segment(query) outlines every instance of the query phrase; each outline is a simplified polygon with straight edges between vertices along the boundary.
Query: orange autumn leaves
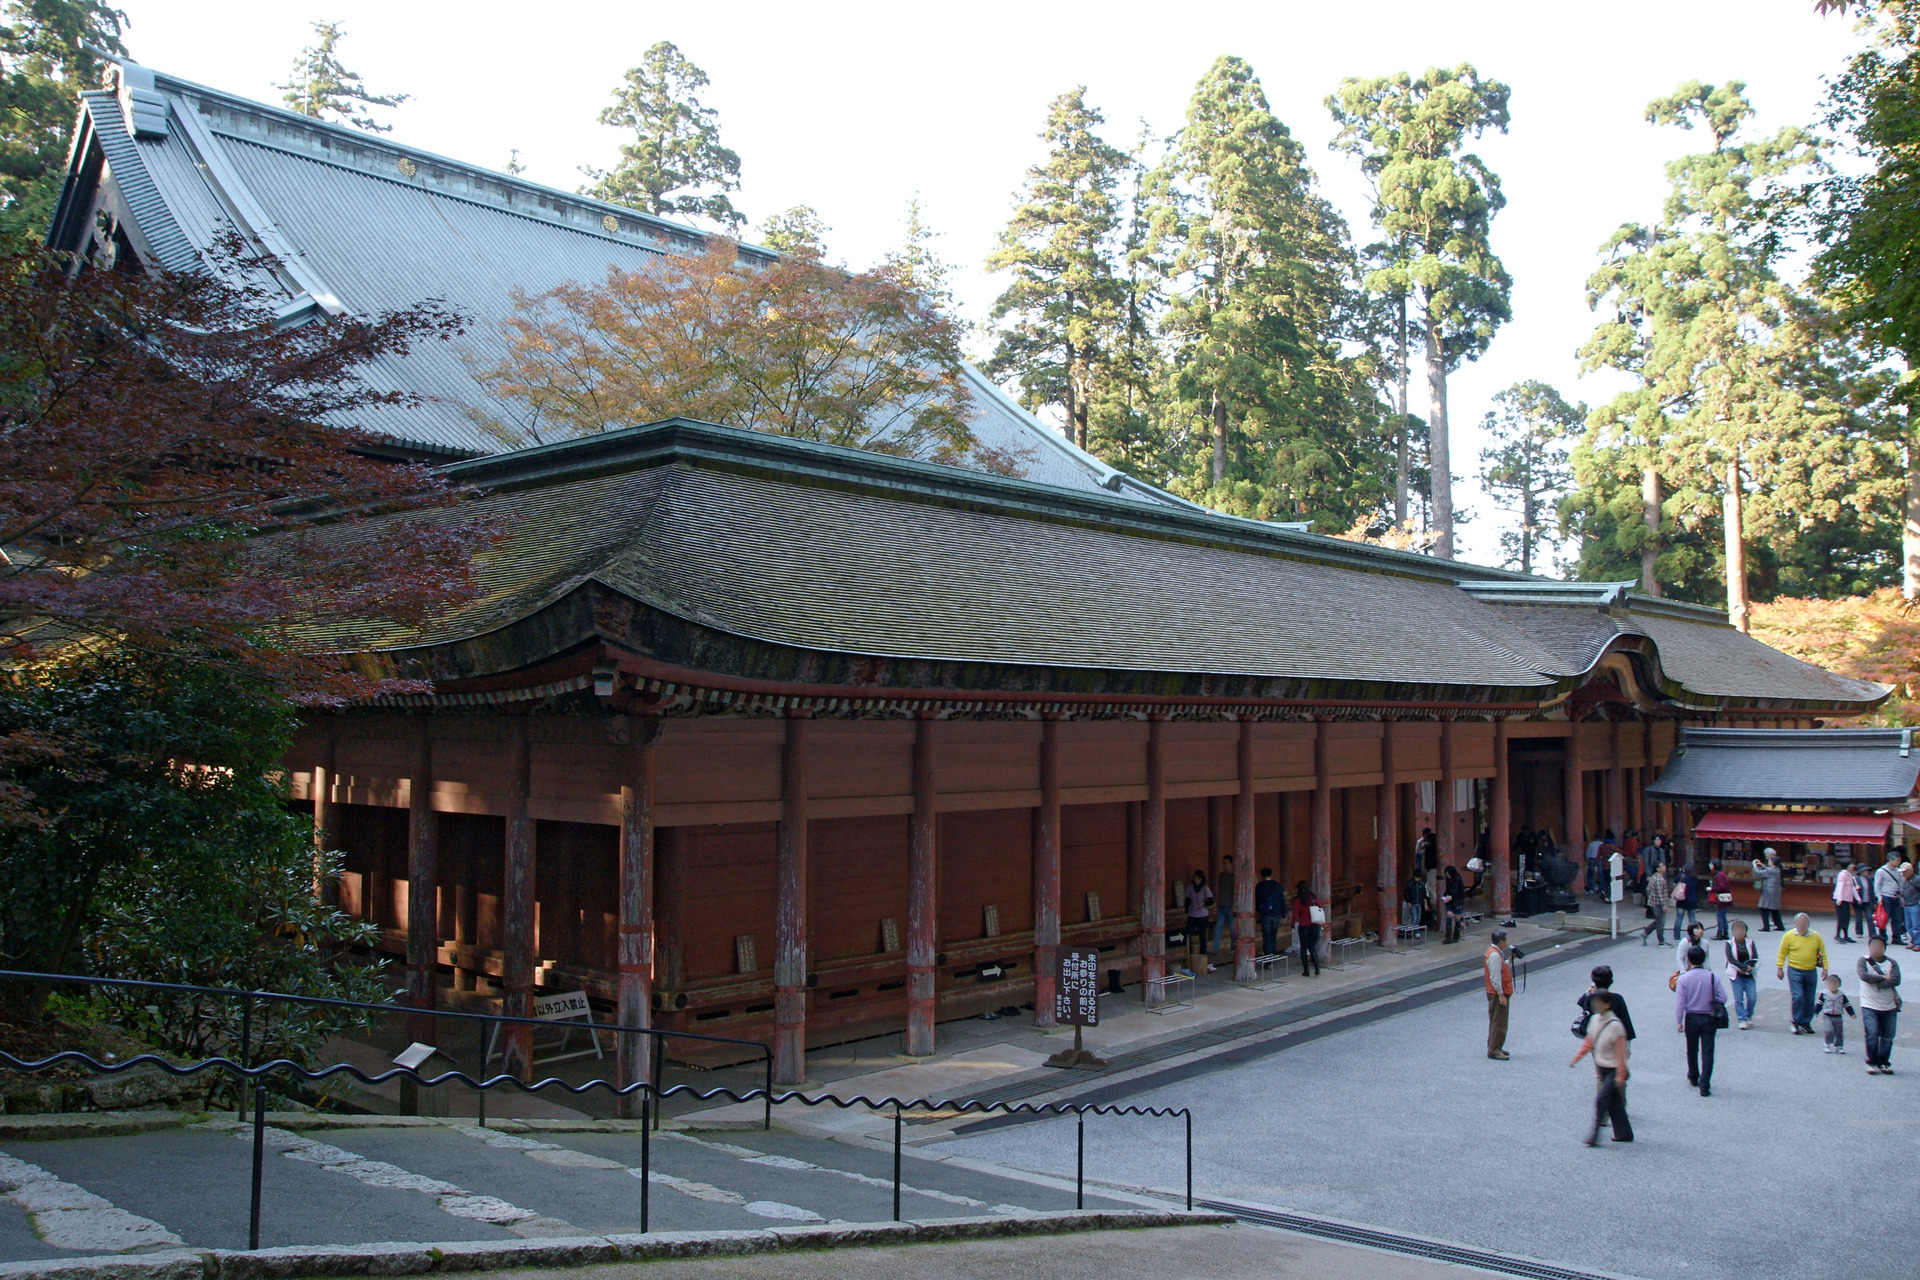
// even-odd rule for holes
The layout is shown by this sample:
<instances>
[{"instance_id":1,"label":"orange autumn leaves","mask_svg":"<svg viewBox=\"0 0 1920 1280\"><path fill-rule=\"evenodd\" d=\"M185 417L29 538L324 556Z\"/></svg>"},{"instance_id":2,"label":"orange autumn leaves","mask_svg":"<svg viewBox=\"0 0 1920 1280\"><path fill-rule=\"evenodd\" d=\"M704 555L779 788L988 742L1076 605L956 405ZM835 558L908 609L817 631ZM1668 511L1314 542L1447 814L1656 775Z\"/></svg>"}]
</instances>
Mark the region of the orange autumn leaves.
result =
<instances>
[{"instance_id":1,"label":"orange autumn leaves","mask_svg":"<svg viewBox=\"0 0 1920 1280\"><path fill-rule=\"evenodd\" d=\"M1897 589L1885 588L1866 596L1833 600L1784 598L1753 606L1751 634L1771 646L1840 674L1892 685L1896 691L1874 719L1887 723L1920 723L1920 618Z\"/></svg>"}]
</instances>

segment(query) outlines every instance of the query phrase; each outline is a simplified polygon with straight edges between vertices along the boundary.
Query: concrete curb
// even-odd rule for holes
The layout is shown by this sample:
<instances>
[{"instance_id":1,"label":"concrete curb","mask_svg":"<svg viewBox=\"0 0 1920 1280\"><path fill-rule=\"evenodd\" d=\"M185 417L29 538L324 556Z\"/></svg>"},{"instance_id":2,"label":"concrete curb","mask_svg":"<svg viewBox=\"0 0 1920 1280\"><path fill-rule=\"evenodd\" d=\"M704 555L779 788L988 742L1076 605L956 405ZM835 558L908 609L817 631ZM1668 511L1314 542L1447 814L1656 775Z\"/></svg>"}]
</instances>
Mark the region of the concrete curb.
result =
<instances>
[{"instance_id":1,"label":"concrete curb","mask_svg":"<svg viewBox=\"0 0 1920 1280\"><path fill-rule=\"evenodd\" d=\"M11 1115L0 1116L0 1141L16 1142L134 1134L181 1126L204 1119L205 1112L154 1110Z\"/></svg>"},{"instance_id":2,"label":"concrete curb","mask_svg":"<svg viewBox=\"0 0 1920 1280\"><path fill-rule=\"evenodd\" d=\"M865 1224L825 1224L738 1231L649 1233L528 1240L428 1243L372 1243L348 1246L288 1247L257 1250L171 1250L144 1254L0 1263L0 1280L292 1280L296 1277L386 1276L575 1266L615 1262L921 1243L1138 1228L1232 1224L1232 1214L1206 1211L1084 1210L1011 1217L965 1217Z\"/></svg>"}]
</instances>

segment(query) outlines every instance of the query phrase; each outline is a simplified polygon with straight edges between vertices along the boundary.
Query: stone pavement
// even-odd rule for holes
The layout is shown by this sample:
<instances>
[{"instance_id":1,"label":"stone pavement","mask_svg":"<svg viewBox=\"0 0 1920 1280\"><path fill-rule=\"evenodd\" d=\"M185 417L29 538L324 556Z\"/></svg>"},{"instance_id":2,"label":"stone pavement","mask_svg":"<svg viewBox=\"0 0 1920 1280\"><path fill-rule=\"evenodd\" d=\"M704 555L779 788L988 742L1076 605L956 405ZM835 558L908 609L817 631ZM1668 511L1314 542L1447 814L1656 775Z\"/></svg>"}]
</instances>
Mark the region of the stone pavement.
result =
<instances>
[{"instance_id":1,"label":"stone pavement","mask_svg":"<svg viewBox=\"0 0 1920 1280\"><path fill-rule=\"evenodd\" d=\"M1345 1275L1375 1280L1456 1280L1489 1273L1244 1225L1198 1226L841 1250L830 1254L782 1253L726 1258L660 1260L637 1265L619 1264L563 1273L531 1269L482 1274L519 1280L755 1280L811 1280L829 1275L836 1280L981 1280L988 1277L1045 1277L1049 1280L1270 1280L1277 1276L1319 1277Z\"/></svg>"},{"instance_id":2,"label":"stone pavement","mask_svg":"<svg viewBox=\"0 0 1920 1280\"><path fill-rule=\"evenodd\" d=\"M1594 960L1539 969L1514 1001L1508 1063L1485 1058L1485 998L1473 990L1355 1025L1234 1066L1170 1081L1148 1072L1128 1100L1194 1108L1195 1182L1203 1197L1222 1196L1646 1280L1721 1280L1792 1273L1798 1280L1853 1280L1869 1256L1868 1274L1903 1274L1920 1251L1920 1223L1911 1210L1911 1185L1920 1155L1920 1017L1904 1020L1890 1078L1865 1074L1853 1020L1847 1056L1823 1054L1818 1038L1788 1035L1785 986L1766 968L1756 1029L1720 1032L1713 1098L1703 1098L1685 1085L1684 1044L1672 1022L1673 949L1600 942ZM1568 1070L1574 1002L1599 958L1614 966L1638 1028L1628 1096L1637 1142L1580 1146L1594 1088L1589 1066ZM1088 1121L1087 1159L1117 1189L1174 1188L1183 1178L1181 1134L1171 1125ZM1072 1123L1048 1120L972 1132L930 1150L1056 1175L1073 1167ZM1847 975L1862 947L1842 946L1836 957ZM1920 987L1920 964L1905 981Z\"/></svg>"}]
</instances>

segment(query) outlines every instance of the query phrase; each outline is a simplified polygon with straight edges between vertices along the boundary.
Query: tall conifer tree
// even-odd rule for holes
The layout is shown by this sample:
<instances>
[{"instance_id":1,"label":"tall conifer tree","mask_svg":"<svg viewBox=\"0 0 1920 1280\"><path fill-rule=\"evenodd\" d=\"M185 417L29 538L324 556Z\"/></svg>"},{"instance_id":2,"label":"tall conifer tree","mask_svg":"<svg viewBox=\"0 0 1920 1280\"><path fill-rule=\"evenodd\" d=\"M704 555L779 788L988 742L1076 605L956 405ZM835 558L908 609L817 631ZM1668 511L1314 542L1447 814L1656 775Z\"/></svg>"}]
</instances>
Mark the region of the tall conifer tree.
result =
<instances>
[{"instance_id":1,"label":"tall conifer tree","mask_svg":"<svg viewBox=\"0 0 1920 1280\"><path fill-rule=\"evenodd\" d=\"M8 0L0 29L0 248L39 243L44 237L65 176L65 161L77 109L77 93L100 85L101 61L91 50L125 54L120 35L126 16L102 0Z\"/></svg>"},{"instance_id":2,"label":"tall conifer tree","mask_svg":"<svg viewBox=\"0 0 1920 1280\"><path fill-rule=\"evenodd\" d=\"M598 117L601 124L633 132L634 140L620 146L620 162L610 171L582 168L594 181L587 194L654 215L691 214L736 230L746 221L727 195L740 187L740 158L721 144L718 111L702 105L696 93L710 84L707 75L669 42L661 41L648 49L641 64L628 70L610 105Z\"/></svg>"},{"instance_id":3,"label":"tall conifer tree","mask_svg":"<svg viewBox=\"0 0 1920 1280\"><path fill-rule=\"evenodd\" d=\"M1089 416L1105 353L1102 344L1126 303L1126 284L1115 269L1116 242L1122 221L1115 188L1128 167L1128 157L1097 135L1104 117L1086 103L1084 85L1054 99L1042 137L1049 144L1046 161L1030 169L1013 216L987 262L989 270L1010 272L1013 280L992 309L993 322L1006 325L985 368L996 377L1017 376L1028 407L1056 403L1064 412L1068 435L1081 449L1089 446Z\"/></svg>"},{"instance_id":4,"label":"tall conifer tree","mask_svg":"<svg viewBox=\"0 0 1920 1280\"><path fill-rule=\"evenodd\" d=\"M345 32L341 24L334 22L314 22L316 43L303 49L296 60L288 84L274 86L283 90L283 102L293 111L314 118L349 124L368 132L383 133L391 131L392 125L381 123L369 113L372 108L394 108L406 102L410 94L377 95L368 90L360 74L347 69L340 60L336 49Z\"/></svg>"},{"instance_id":5,"label":"tall conifer tree","mask_svg":"<svg viewBox=\"0 0 1920 1280\"><path fill-rule=\"evenodd\" d=\"M1536 571L1539 552L1554 541L1553 528L1556 500L1570 482L1568 446L1585 424L1586 405L1571 406L1553 386L1529 379L1496 394L1482 429L1495 444L1481 451L1480 482L1497 503L1518 518L1518 528L1501 533L1501 546L1507 563L1527 574Z\"/></svg>"},{"instance_id":6,"label":"tall conifer tree","mask_svg":"<svg viewBox=\"0 0 1920 1280\"><path fill-rule=\"evenodd\" d=\"M1374 218L1385 235L1382 265L1369 274L1367 286L1378 293L1409 295L1420 305L1429 396L1429 450L1433 466L1434 554L1449 559L1454 556L1449 434L1446 389L1448 372L1485 352L1497 327L1510 318L1511 281L1490 243L1490 220L1505 204L1497 175L1464 147L1490 129L1504 132L1508 123L1508 86L1482 78L1470 64L1430 69L1417 78L1404 73L1372 79L1350 78L1326 101L1339 129L1333 146L1358 157L1377 191Z\"/></svg>"}]
</instances>

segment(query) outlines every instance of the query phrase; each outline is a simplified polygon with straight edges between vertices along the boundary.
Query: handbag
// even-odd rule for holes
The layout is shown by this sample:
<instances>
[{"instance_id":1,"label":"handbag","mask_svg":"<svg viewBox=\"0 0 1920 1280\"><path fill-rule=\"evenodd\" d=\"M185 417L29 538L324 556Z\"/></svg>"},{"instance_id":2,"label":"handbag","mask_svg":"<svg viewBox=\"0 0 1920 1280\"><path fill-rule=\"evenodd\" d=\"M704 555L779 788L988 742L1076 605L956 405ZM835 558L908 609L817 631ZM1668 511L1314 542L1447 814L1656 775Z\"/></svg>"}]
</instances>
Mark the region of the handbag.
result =
<instances>
[{"instance_id":1,"label":"handbag","mask_svg":"<svg viewBox=\"0 0 1920 1280\"><path fill-rule=\"evenodd\" d=\"M1710 1004L1710 1014L1713 1020L1713 1026L1717 1029L1727 1029L1730 1025L1728 1012L1725 1003L1715 998Z\"/></svg>"},{"instance_id":2,"label":"handbag","mask_svg":"<svg viewBox=\"0 0 1920 1280\"><path fill-rule=\"evenodd\" d=\"M1729 892L1724 892L1716 895L1716 901L1723 904L1731 903L1733 900L1733 895Z\"/></svg>"},{"instance_id":3,"label":"handbag","mask_svg":"<svg viewBox=\"0 0 1920 1280\"><path fill-rule=\"evenodd\" d=\"M1671 895L1672 901L1679 903L1684 901L1687 895L1686 890L1686 885L1683 883L1676 883L1673 888Z\"/></svg>"},{"instance_id":4,"label":"handbag","mask_svg":"<svg viewBox=\"0 0 1920 1280\"><path fill-rule=\"evenodd\" d=\"M1882 930L1887 929L1889 918L1884 901L1877 904L1872 916L1873 927Z\"/></svg>"},{"instance_id":5,"label":"handbag","mask_svg":"<svg viewBox=\"0 0 1920 1280\"><path fill-rule=\"evenodd\" d=\"M1315 925L1325 925L1326 917L1323 907L1316 905L1309 905L1308 911L1309 923Z\"/></svg>"}]
</instances>

